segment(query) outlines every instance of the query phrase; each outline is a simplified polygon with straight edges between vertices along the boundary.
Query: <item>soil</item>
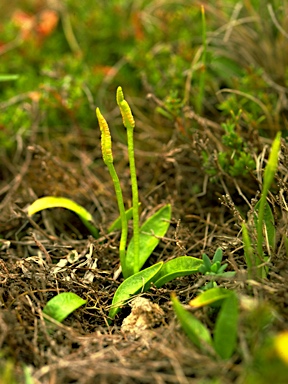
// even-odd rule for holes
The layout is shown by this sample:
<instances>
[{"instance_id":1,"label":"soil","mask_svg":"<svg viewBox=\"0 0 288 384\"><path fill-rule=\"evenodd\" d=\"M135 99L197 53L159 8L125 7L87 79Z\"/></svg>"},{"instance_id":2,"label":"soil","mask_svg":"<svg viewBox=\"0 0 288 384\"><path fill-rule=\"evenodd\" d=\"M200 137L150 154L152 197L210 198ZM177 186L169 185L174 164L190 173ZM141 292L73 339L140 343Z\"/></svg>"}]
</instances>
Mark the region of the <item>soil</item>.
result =
<instances>
[{"instance_id":1,"label":"soil","mask_svg":"<svg viewBox=\"0 0 288 384\"><path fill-rule=\"evenodd\" d=\"M151 291L138 295L156 306L158 315L139 332L132 332L120 326L130 313L132 303L125 305L110 326L107 317L115 290L123 280L119 270L119 232L107 233L107 228L118 216L117 205L112 184L101 157L99 138L85 133L80 141L73 132L64 139L54 138L47 141L32 138L12 155L1 155L1 201L0 300L0 341L2 370L8 363L13 365L13 380L17 383L25 382L24 373L28 371L35 383L77 383L81 384L98 383L177 383L182 384L203 382L217 378L219 383L243 382L243 368L251 356L245 349L244 326L239 328L239 346L232 359L225 361L210 357L193 346L179 326L171 305L170 294L174 291L181 303L186 304L198 294L200 289L209 279L197 274L176 279L159 289L152 287ZM286 282L288 275L286 252L280 237L278 250L271 263L269 277L261 282L254 280L248 284L243 250L239 210L244 217L250 208L247 203L256 196L261 184L255 175L234 179L220 172L216 181L206 176L201 159L199 145L211 146L211 155L220 141L220 129L212 132L205 122L197 133L184 135L179 126L170 127L167 134L136 133L136 160L138 175L142 222L160 206L170 202L172 206L172 218L169 230L151 256L146 266L183 255L188 255L200 258L204 252L212 258L216 249L221 246L229 271L237 271L234 278L221 281L221 285L236 290L241 297L250 296L268 303L278 312L278 320L273 326L275 332L283 330L288 319ZM73 213L59 208L40 212L31 218L27 216L27 206L37 198L49 195L69 197L90 211L99 227L101 236L97 240L91 237L87 230ZM87 300L87 304L74 312L61 324L48 325L43 318L42 310L48 300L62 292L73 292ZM131 205L128 162L125 144L114 144L113 150L116 168L120 177L127 206ZM285 231L284 213L276 198L280 188L276 186L277 193L270 197L279 218L277 225ZM206 308L194 312L206 325L213 329L213 319ZM282 164L278 184L285 179L286 166ZM266 143L257 139L260 152ZM67 260L66 266L59 268L59 260ZM147 144L150 134L151 146Z\"/></svg>"}]
</instances>

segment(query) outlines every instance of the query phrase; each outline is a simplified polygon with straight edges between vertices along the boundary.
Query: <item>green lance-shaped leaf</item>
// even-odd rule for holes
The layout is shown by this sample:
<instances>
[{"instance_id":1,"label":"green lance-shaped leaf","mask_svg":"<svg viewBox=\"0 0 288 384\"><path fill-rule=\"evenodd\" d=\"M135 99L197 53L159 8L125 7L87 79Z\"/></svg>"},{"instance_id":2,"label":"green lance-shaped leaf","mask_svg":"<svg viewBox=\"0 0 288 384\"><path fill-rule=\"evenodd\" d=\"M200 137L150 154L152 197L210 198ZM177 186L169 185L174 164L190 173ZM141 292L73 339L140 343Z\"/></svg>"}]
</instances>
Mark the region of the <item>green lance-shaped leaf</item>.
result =
<instances>
[{"instance_id":1,"label":"green lance-shaped leaf","mask_svg":"<svg viewBox=\"0 0 288 384\"><path fill-rule=\"evenodd\" d=\"M200 265L202 265L203 261L199 259L193 257L187 256L182 256L165 262L161 270L157 276L157 281L154 282L155 286L158 288L162 286L168 282L176 278L181 276L185 276L189 275L193 273L197 273Z\"/></svg>"},{"instance_id":2,"label":"green lance-shaped leaf","mask_svg":"<svg viewBox=\"0 0 288 384\"><path fill-rule=\"evenodd\" d=\"M212 264L219 262L221 264L223 256L223 253L221 248L220 247L218 248L217 249L214 255L212 260Z\"/></svg>"},{"instance_id":3,"label":"green lance-shaped leaf","mask_svg":"<svg viewBox=\"0 0 288 384\"><path fill-rule=\"evenodd\" d=\"M279 152L281 143L281 132L278 132L273 142L267 164L265 168L264 174L263 189L267 190L268 191L273 181L276 171L277 171L278 163Z\"/></svg>"},{"instance_id":4,"label":"green lance-shaped leaf","mask_svg":"<svg viewBox=\"0 0 288 384\"><path fill-rule=\"evenodd\" d=\"M113 298L111 308L108 316L113 319L122 306L129 300L131 296L136 294L142 291L144 292L150 288L150 284L157 275L163 266L163 262L160 262L150 267L143 270L129 277L123 281L116 291Z\"/></svg>"},{"instance_id":5,"label":"green lance-shaped leaf","mask_svg":"<svg viewBox=\"0 0 288 384\"><path fill-rule=\"evenodd\" d=\"M188 311L184 309L178 300L175 294L171 294L172 305L178 319L183 329L192 342L199 348L205 348L205 344L212 345L212 340L211 335L209 331L205 325L200 322L197 318Z\"/></svg>"},{"instance_id":6,"label":"green lance-shaped leaf","mask_svg":"<svg viewBox=\"0 0 288 384\"><path fill-rule=\"evenodd\" d=\"M50 196L46 196L38 199L31 204L28 208L28 215L31 216L36 213L42 210L50 208L64 208L72 211L79 216L83 223L94 237L97 238L99 237L99 233L97 228L95 227L92 215L83 207L79 205L73 201L67 198Z\"/></svg>"},{"instance_id":7,"label":"green lance-shaped leaf","mask_svg":"<svg viewBox=\"0 0 288 384\"><path fill-rule=\"evenodd\" d=\"M220 301L221 302L225 299L231 295L231 291L228 290L224 288L215 287L208 290L202 293L195 298L190 301L189 304L191 307L196 308L202 307L208 305L213 304Z\"/></svg>"},{"instance_id":8,"label":"green lance-shaped leaf","mask_svg":"<svg viewBox=\"0 0 288 384\"><path fill-rule=\"evenodd\" d=\"M163 237L166 233L169 227L171 218L171 206L168 204L163 207L150 217L147 220L140 228L139 241L139 268L140 270L160 241L159 237ZM125 263L126 267L126 275L123 277L128 277L134 273L134 236L133 236L128 246Z\"/></svg>"},{"instance_id":9,"label":"green lance-shaped leaf","mask_svg":"<svg viewBox=\"0 0 288 384\"><path fill-rule=\"evenodd\" d=\"M64 292L54 297L48 301L43 310L43 313L49 316L55 320L61 322L67 318L71 313L87 302L87 300L84 300L74 293L70 292Z\"/></svg>"},{"instance_id":10,"label":"green lance-shaped leaf","mask_svg":"<svg viewBox=\"0 0 288 384\"><path fill-rule=\"evenodd\" d=\"M222 359L229 359L232 355L236 347L237 343L238 316L239 315L238 302L237 297L235 293L231 291L231 293L224 301L217 317L214 332L214 349Z\"/></svg>"}]
</instances>

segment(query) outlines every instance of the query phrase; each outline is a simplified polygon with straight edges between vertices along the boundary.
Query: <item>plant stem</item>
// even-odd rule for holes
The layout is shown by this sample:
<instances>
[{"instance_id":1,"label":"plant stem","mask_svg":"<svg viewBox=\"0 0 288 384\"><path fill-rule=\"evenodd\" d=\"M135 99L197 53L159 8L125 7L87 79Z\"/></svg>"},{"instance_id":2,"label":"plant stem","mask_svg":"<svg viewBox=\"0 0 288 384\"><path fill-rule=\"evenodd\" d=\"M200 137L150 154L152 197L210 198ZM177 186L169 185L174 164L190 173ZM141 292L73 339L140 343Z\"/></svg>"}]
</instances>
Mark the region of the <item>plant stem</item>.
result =
<instances>
[{"instance_id":1,"label":"plant stem","mask_svg":"<svg viewBox=\"0 0 288 384\"><path fill-rule=\"evenodd\" d=\"M128 231L128 227L124 204L122 191L119 179L113 164L107 164L107 166L113 182L117 200L119 212L120 213L122 229L121 231L121 235L119 249L120 264L121 264L123 274L125 274L125 267L126 247Z\"/></svg>"},{"instance_id":2,"label":"plant stem","mask_svg":"<svg viewBox=\"0 0 288 384\"><path fill-rule=\"evenodd\" d=\"M134 273L137 273L139 270L139 206L138 187L136 171L134 152L133 133L133 129L127 127L127 135L128 151L130 168L130 172L132 192L133 217L133 224L134 246L134 254L135 258L134 263Z\"/></svg>"},{"instance_id":3,"label":"plant stem","mask_svg":"<svg viewBox=\"0 0 288 384\"><path fill-rule=\"evenodd\" d=\"M134 146L133 135L135 123L131 110L128 103L124 98L123 92L121 87L118 87L117 92L117 97L116 97L118 106L119 106L123 121L123 123L127 130L127 136L128 152L129 162L132 193L133 217L133 225L134 247L134 273L137 273L139 270L139 206L138 187L136 170L134 152Z\"/></svg>"},{"instance_id":4,"label":"plant stem","mask_svg":"<svg viewBox=\"0 0 288 384\"><path fill-rule=\"evenodd\" d=\"M122 191L119 179L114 166L113 162L112 145L110 131L107 123L105 119L97 107L96 111L101 133L101 146L102 154L104 162L107 166L113 182L117 200L121 221L122 228L119 249L119 256L123 274L126 274L125 258L126 256L126 247L128 231L128 227L124 204Z\"/></svg>"}]
</instances>

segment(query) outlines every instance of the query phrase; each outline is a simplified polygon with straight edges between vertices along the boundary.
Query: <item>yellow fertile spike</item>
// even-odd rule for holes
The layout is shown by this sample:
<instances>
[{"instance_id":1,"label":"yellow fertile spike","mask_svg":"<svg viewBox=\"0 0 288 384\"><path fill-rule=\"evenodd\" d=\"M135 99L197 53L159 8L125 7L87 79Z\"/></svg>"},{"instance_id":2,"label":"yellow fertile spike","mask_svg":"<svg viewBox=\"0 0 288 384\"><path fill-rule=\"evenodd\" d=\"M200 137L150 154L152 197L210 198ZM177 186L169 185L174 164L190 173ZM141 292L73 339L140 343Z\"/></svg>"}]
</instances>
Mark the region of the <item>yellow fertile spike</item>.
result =
<instances>
[{"instance_id":1,"label":"yellow fertile spike","mask_svg":"<svg viewBox=\"0 0 288 384\"><path fill-rule=\"evenodd\" d=\"M117 89L116 96L116 100L118 105L120 106L120 103L124 100L124 96L123 92L122 87L119 86Z\"/></svg>"},{"instance_id":2,"label":"yellow fertile spike","mask_svg":"<svg viewBox=\"0 0 288 384\"><path fill-rule=\"evenodd\" d=\"M101 113L99 109L100 108L96 108L96 115L98 120L101 133L101 148L103 159L105 164L109 163L113 163L112 144L110 132L107 122Z\"/></svg>"},{"instance_id":3,"label":"yellow fertile spike","mask_svg":"<svg viewBox=\"0 0 288 384\"><path fill-rule=\"evenodd\" d=\"M121 114L122 116L124 126L128 129L128 128L133 129L135 126L135 121L132 114L130 107L127 101L124 99L119 105Z\"/></svg>"}]
</instances>

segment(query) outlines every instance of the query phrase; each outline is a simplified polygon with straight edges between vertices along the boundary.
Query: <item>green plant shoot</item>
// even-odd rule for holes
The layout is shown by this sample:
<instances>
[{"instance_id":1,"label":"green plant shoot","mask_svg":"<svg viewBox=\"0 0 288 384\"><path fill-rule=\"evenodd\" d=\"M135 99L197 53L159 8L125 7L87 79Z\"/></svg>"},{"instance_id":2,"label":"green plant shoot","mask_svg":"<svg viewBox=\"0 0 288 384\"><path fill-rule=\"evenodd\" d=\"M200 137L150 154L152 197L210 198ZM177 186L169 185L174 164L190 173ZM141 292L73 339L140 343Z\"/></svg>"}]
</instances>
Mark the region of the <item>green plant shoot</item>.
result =
<instances>
[{"instance_id":1,"label":"green plant shoot","mask_svg":"<svg viewBox=\"0 0 288 384\"><path fill-rule=\"evenodd\" d=\"M133 273L138 272L140 268L139 263L139 208L138 187L136 170L134 152L134 142L133 135L135 123L131 110L127 102L124 98L123 92L120 86L117 89L117 94L116 98L118 106L119 106L123 121L123 125L127 128L127 135L128 153L130 168L132 195L133 218L134 252L134 268Z\"/></svg>"},{"instance_id":2,"label":"green plant shoot","mask_svg":"<svg viewBox=\"0 0 288 384\"><path fill-rule=\"evenodd\" d=\"M103 159L104 162L107 166L113 182L119 210L121 221L122 226L120 242L119 251L119 256L122 269L123 273L125 273L125 265L126 247L128 231L128 227L127 220L121 187L120 182L113 163L112 145L110 131L107 123L105 119L97 107L96 114L98 120L101 133L101 147Z\"/></svg>"},{"instance_id":3,"label":"green plant shoot","mask_svg":"<svg viewBox=\"0 0 288 384\"><path fill-rule=\"evenodd\" d=\"M281 132L278 132L273 142L271 150L266 167L264 172L262 193L259 205L258 217L257 234L257 249L259 260L259 262L263 262L263 225L266 201L269 190L274 178L275 174L277 170L279 153L281 141Z\"/></svg>"}]
</instances>

